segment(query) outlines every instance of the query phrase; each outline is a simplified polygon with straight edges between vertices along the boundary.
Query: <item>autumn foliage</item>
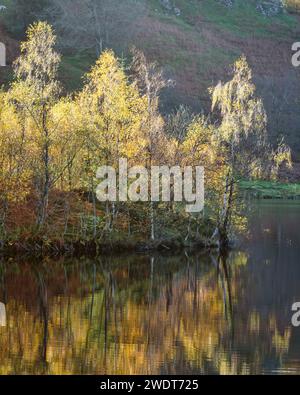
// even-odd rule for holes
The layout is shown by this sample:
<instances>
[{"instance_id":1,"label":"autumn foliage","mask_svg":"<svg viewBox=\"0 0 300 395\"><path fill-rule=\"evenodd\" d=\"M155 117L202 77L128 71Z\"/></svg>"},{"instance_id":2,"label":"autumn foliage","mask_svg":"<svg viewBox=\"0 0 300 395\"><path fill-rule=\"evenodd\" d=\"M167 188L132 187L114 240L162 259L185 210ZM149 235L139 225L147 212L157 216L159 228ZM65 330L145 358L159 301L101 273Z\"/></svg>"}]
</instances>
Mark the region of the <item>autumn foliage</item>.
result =
<instances>
[{"instance_id":1,"label":"autumn foliage","mask_svg":"<svg viewBox=\"0 0 300 395\"><path fill-rule=\"evenodd\" d=\"M176 113L163 117L159 110L160 91L170 85L157 65L148 61L140 51L133 49L133 64L128 71L111 50L104 51L86 76L82 90L66 97L57 77L61 57L55 50L56 37L51 26L42 21L29 27L26 40L21 47L21 54L14 64L14 81L8 90L0 92L0 236L1 244L30 240L43 240L43 242L101 240L114 237L126 239L134 237L140 240L175 237L187 240L204 236L210 238L215 227L219 237L227 237L234 226L242 224L236 202L236 185L241 178L275 176L280 163L290 160L289 149L282 143L277 151L269 145L266 129L267 121L262 101L256 97L250 69L245 58L239 59L234 66L232 82L212 88L212 114L209 118L193 114L181 107ZM196 216L187 215L179 204L156 204L108 203L102 206L96 199L95 192L97 184L96 171L100 165L116 166L120 157L126 157L131 165L203 165L206 171L206 211Z\"/></svg>"}]
</instances>

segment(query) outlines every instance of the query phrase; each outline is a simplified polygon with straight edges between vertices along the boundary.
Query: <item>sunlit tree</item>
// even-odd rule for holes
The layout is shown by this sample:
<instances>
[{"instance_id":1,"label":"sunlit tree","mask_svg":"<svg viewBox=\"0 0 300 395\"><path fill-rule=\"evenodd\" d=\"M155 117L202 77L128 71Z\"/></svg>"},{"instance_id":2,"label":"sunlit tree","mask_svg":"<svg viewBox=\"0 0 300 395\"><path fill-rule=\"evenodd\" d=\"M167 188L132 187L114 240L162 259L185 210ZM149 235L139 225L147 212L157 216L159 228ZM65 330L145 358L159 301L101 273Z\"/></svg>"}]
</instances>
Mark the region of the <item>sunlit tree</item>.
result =
<instances>
[{"instance_id":1,"label":"sunlit tree","mask_svg":"<svg viewBox=\"0 0 300 395\"><path fill-rule=\"evenodd\" d=\"M32 165L34 169L34 185L36 189L38 198L37 222L40 227L44 224L47 217L48 202L50 189L53 185L54 177L52 165L53 160L51 151L56 135L57 124L55 125L51 116L51 110L57 99L60 91L57 79L57 75L60 59L59 54L55 52L54 47L56 38L54 34L51 26L43 22L32 24L28 29L27 34L27 40L21 44L21 54L14 64L15 81L12 85L10 93L11 99L15 105L16 111L20 111L25 115L28 120L28 129L33 147Z\"/></svg>"},{"instance_id":2,"label":"sunlit tree","mask_svg":"<svg viewBox=\"0 0 300 395\"><path fill-rule=\"evenodd\" d=\"M225 176L222 182L222 200L217 223L216 235L218 234L221 245L227 247L229 243L229 234L232 223L236 199L236 188L237 182L244 178L261 178L274 176L281 163L286 162L290 164L291 160L289 148L282 143L278 149L274 152L269 142L267 130L267 116L261 99L256 96L256 88L252 81L252 72L244 56L235 61L232 80L224 84L220 82L215 88L211 89L212 99L212 110L218 113L220 121L215 133L213 142L216 149L222 159Z\"/></svg>"},{"instance_id":3,"label":"sunlit tree","mask_svg":"<svg viewBox=\"0 0 300 395\"><path fill-rule=\"evenodd\" d=\"M95 208L96 169L101 165L113 166L117 169L119 158L125 158L134 161L138 154L143 141L141 129L146 106L145 101L139 94L137 87L134 83L130 83L120 62L112 51L105 51L101 55L96 64L86 76L86 84L76 100L81 112L81 126L83 146L83 158L85 165L85 187L92 192L93 202ZM106 207L107 230L111 227L114 213L110 210L108 201Z\"/></svg>"}]
</instances>

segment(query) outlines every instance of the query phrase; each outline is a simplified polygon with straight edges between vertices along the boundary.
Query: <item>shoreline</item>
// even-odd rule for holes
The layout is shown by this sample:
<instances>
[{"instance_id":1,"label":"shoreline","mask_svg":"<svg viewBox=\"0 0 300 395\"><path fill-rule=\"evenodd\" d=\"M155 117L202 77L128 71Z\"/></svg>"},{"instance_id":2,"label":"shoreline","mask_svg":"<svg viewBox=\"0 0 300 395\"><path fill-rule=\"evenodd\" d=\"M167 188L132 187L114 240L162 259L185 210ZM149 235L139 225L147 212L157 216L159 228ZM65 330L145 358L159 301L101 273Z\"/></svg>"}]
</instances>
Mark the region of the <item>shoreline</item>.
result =
<instances>
[{"instance_id":1,"label":"shoreline","mask_svg":"<svg viewBox=\"0 0 300 395\"><path fill-rule=\"evenodd\" d=\"M0 257L9 258L19 256L34 256L44 258L49 257L78 256L95 257L107 254L113 255L126 253L137 254L141 254L158 253L175 255L187 250L192 252L201 251L210 251L218 248L217 244L208 241L200 240L195 240L187 242L176 240L165 240L162 239L154 241L139 241L135 242L126 240L120 240L116 241L108 240L99 242L94 240L90 241L86 241L80 240L72 242L68 242L54 241L46 243L42 240L31 242L25 242L5 243L0 250Z\"/></svg>"}]
</instances>

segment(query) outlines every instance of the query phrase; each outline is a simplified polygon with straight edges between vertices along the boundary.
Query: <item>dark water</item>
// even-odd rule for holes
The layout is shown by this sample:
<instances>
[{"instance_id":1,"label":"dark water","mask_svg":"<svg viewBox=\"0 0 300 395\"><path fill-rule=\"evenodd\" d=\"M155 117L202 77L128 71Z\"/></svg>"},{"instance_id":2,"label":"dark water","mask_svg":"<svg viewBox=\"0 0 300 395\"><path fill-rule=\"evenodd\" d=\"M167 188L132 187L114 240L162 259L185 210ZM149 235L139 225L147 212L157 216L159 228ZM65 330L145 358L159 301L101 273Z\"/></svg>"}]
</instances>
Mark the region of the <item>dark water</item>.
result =
<instances>
[{"instance_id":1,"label":"dark water","mask_svg":"<svg viewBox=\"0 0 300 395\"><path fill-rule=\"evenodd\" d=\"M300 299L300 235L299 230L300 204L284 202L275 203L265 202L256 206L250 223L251 237L237 250L231 253L227 260L207 255L167 257L146 257L142 256L104 257L93 260L81 259L18 263L13 260L3 261L0 267L0 374L184 374L263 374L300 374L300 328L293 328L291 324L291 305Z\"/></svg>"}]
</instances>

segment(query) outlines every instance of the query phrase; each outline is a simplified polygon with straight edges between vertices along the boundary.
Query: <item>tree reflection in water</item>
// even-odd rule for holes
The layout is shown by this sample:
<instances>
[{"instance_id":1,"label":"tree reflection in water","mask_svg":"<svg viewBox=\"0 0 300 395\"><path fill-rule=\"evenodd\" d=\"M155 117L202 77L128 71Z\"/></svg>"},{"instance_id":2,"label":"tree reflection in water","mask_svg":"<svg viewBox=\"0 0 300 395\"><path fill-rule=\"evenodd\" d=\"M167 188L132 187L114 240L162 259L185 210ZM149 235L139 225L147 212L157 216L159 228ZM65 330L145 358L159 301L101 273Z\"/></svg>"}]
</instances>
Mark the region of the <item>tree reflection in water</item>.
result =
<instances>
[{"instance_id":1,"label":"tree reflection in water","mask_svg":"<svg viewBox=\"0 0 300 395\"><path fill-rule=\"evenodd\" d=\"M2 263L1 278L1 298L6 302L7 326L0 328L0 373L67 374L144 374L167 373L230 373L235 374L261 373L267 359L277 366L288 351L291 333L288 329L281 333L277 326L277 312L261 313L239 303L243 298L243 280L247 265L248 256L241 252L233 252L228 256L213 257L208 255L169 257L156 256L152 257L134 256L101 258L96 261L78 260L53 262L49 261L37 264Z\"/></svg>"}]
</instances>

